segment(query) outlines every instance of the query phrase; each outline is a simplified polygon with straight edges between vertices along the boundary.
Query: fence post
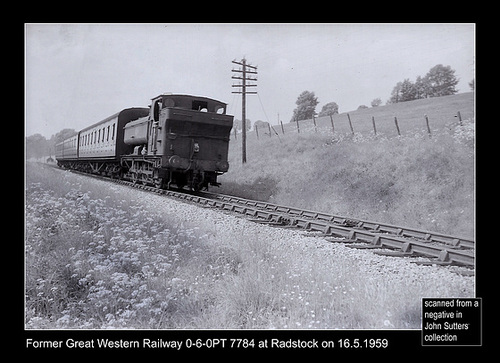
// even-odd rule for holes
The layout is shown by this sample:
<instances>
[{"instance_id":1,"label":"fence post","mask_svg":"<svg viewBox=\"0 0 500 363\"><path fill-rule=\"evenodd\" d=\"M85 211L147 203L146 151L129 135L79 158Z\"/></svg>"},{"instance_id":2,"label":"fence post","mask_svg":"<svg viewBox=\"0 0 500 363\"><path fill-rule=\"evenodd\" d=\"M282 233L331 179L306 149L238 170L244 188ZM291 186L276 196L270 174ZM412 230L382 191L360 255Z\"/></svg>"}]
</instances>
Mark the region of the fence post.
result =
<instances>
[{"instance_id":1,"label":"fence post","mask_svg":"<svg viewBox=\"0 0 500 363\"><path fill-rule=\"evenodd\" d=\"M257 124L256 126L255 124L255 128L257 139L259 139L258 128Z\"/></svg>"},{"instance_id":2,"label":"fence post","mask_svg":"<svg viewBox=\"0 0 500 363\"><path fill-rule=\"evenodd\" d=\"M334 133L334 125L333 116L334 115L330 114L331 123L332 127L332 133Z\"/></svg>"},{"instance_id":3,"label":"fence post","mask_svg":"<svg viewBox=\"0 0 500 363\"><path fill-rule=\"evenodd\" d=\"M269 122L268 123L269 137L271 137L272 136L271 131L271 126Z\"/></svg>"},{"instance_id":4,"label":"fence post","mask_svg":"<svg viewBox=\"0 0 500 363\"><path fill-rule=\"evenodd\" d=\"M296 117L297 130L299 134L300 133L300 129L298 119L298 117Z\"/></svg>"},{"instance_id":5,"label":"fence post","mask_svg":"<svg viewBox=\"0 0 500 363\"><path fill-rule=\"evenodd\" d=\"M399 136L401 136L399 127L396 115L394 118L394 119L397 130Z\"/></svg>"},{"instance_id":6,"label":"fence post","mask_svg":"<svg viewBox=\"0 0 500 363\"><path fill-rule=\"evenodd\" d=\"M280 122L283 135L284 133L285 135L283 123L280 119Z\"/></svg>"},{"instance_id":7,"label":"fence post","mask_svg":"<svg viewBox=\"0 0 500 363\"><path fill-rule=\"evenodd\" d=\"M232 128L234 129L235 140L237 140L237 132L236 127Z\"/></svg>"},{"instance_id":8,"label":"fence post","mask_svg":"<svg viewBox=\"0 0 500 363\"><path fill-rule=\"evenodd\" d=\"M352 134L354 134L354 132L351 120L349 113L347 113L347 115L350 127Z\"/></svg>"},{"instance_id":9,"label":"fence post","mask_svg":"<svg viewBox=\"0 0 500 363\"><path fill-rule=\"evenodd\" d=\"M429 136L430 138L431 136L431 130L429 124L429 122L427 114L424 115L426 121L427 129Z\"/></svg>"},{"instance_id":10,"label":"fence post","mask_svg":"<svg viewBox=\"0 0 500 363\"><path fill-rule=\"evenodd\" d=\"M460 111L458 111L457 114L457 116L459 120L459 125L462 126L462 120Z\"/></svg>"},{"instance_id":11,"label":"fence post","mask_svg":"<svg viewBox=\"0 0 500 363\"><path fill-rule=\"evenodd\" d=\"M372 122L375 136L376 135L377 135L375 120L374 116L372 116Z\"/></svg>"},{"instance_id":12,"label":"fence post","mask_svg":"<svg viewBox=\"0 0 500 363\"><path fill-rule=\"evenodd\" d=\"M314 124L315 132L317 132L317 128L316 121L313 113L312 118Z\"/></svg>"}]
</instances>

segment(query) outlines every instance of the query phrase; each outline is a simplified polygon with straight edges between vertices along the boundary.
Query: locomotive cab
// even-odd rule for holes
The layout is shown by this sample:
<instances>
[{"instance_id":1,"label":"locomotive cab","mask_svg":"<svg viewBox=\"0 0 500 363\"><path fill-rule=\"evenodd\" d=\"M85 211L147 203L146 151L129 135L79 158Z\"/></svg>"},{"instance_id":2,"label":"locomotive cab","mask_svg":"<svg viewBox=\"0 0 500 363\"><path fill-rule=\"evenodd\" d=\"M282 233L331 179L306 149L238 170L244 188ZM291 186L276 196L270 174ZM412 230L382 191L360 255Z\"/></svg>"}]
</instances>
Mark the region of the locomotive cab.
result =
<instances>
[{"instance_id":1,"label":"locomotive cab","mask_svg":"<svg viewBox=\"0 0 500 363\"><path fill-rule=\"evenodd\" d=\"M201 112L208 112L226 115L226 104L222 102L207 98L187 95L177 95L166 93L156 97L151 100L152 102L150 110L150 117L152 120L159 121L161 110L164 108L176 108Z\"/></svg>"}]
</instances>

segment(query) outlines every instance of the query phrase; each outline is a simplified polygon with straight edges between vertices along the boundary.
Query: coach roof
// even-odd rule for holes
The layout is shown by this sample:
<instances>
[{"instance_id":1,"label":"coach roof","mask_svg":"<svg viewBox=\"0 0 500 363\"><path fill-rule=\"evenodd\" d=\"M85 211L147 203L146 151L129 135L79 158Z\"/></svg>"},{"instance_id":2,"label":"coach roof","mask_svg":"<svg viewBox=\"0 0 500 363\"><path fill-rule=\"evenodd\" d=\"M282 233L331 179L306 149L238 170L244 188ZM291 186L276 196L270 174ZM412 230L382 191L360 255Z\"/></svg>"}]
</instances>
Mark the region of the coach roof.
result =
<instances>
[{"instance_id":1,"label":"coach roof","mask_svg":"<svg viewBox=\"0 0 500 363\"><path fill-rule=\"evenodd\" d=\"M138 108L127 108L120 111L104 119L85 128L79 131L82 132L94 128L99 125L106 122L112 120L110 119L118 118L123 112L131 110L136 110L138 111L143 110L144 115L142 116L146 116L150 109L146 108L140 107ZM141 117L140 115L136 118Z\"/></svg>"}]
</instances>

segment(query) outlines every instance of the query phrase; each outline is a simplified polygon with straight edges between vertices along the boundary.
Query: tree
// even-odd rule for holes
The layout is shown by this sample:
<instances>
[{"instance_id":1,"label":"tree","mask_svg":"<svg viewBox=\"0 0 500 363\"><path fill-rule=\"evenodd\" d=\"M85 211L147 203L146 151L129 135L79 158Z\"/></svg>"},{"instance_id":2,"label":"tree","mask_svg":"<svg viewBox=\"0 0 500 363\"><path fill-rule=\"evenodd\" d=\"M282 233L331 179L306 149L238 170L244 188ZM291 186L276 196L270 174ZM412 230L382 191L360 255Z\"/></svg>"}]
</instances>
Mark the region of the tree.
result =
<instances>
[{"instance_id":1,"label":"tree","mask_svg":"<svg viewBox=\"0 0 500 363\"><path fill-rule=\"evenodd\" d=\"M391 97L388 103L396 103L409 101L417 99L417 90L415 85L407 78L402 82L398 82L391 93Z\"/></svg>"},{"instance_id":2,"label":"tree","mask_svg":"<svg viewBox=\"0 0 500 363\"><path fill-rule=\"evenodd\" d=\"M258 120L254 122L254 129L259 128L268 127L269 123L261 120Z\"/></svg>"},{"instance_id":3,"label":"tree","mask_svg":"<svg viewBox=\"0 0 500 363\"><path fill-rule=\"evenodd\" d=\"M404 102L414 100L417 98L417 92L414 84L407 78L401 84L400 94L400 98L399 102Z\"/></svg>"},{"instance_id":4,"label":"tree","mask_svg":"<svg viewBox=\"0 0 500 363\"><path fill-rule=\"evenodd\" d=\"M468 84L471 89L471 91L474 91L475 87L475 81L473 78Z\"/></svg>"},{"instance_id":5,"label":"tree","mask_svg":"<svg viewBox=\"0 0 500 363\"><path fill-rule=\"evenodd\" d=\"M49 154L49 150L48 143L46 139L43 135L37 133L26 138L26 159L33 158L38 159L45 156Z\"/></svg>"},{"instance_id":6,"label":"tree","mask_svg":"<svg viewBox=\"0 0 500 363\"><path fill-rule=\"evenodd\" d=\"M391 96L387 103L388 104L408 101L425 98L452 95L458 92L455 88L459 81L454 75L455 71L449 66L445 66L438 64L429 70L429 71L424 77L418 76L414 84L407 78L402 82L398 82L391 92Z\"/></svg>"},{"instance_id":7,"label":"tree","mask_svg":"<svg viewBox=\"0 0 500 363\"><path fill-rule=\"evenodd\" d=\"M241 131L242 129L242 121L238 119L234 119L233 122L233 129L234 127L237 131ZM246 129L247 131L251 130L251 121L248 119L246 119Z\"/></svg>"},{"instance_id":8,"label":"tree","mask_svg":"<svg viewBox=\"0 0 500 363\"><path fill-rule=\"evenodd\" d=\"M339 106L334 102L329 102L323 106L318 116L328 116L336 114L338 114L338 112Z\"/></svg>"},{"instance_id":9,"label":"tree","mask_svg":"<svg viewBox=\"0 0 500 363\"><path fill-rule=\"evenodd\" d=\"M53 138L54 144L55 144L59 143L70 137L71 137L77 134L77 131L73 129L65 128L54 135L51 139L52 140Z\"/></svg>"},{"instance_id":10,"label":"tree","mask_svg":"<svg viewBox=\"0 0 500 363\"><path fill-rule=\"evenodd\" d=\"M303 91L299 96L296 102L297 108L295 108L293 112L293 116L290 122L292 122L296 120L300 120L311 119L315 112L315 108L319 102L317 98L313 92Z\"/></svg>"},{"instance_id":11,"label":"tree","mask_svg":"<svg viewBox=\"0 0 500 363\"><path fill-rule=\"evenodd\" d=\"M452 95L458 92L455 88L459 81L459 80L455 75L455 71L449 66L444 67L441 63L428 70L430 71L425 75L424 79L427 86L429 90L428 97L437 97L449 95Z\"/></svg>"},{"instance_id":12,"label":"tree","mask_svg":"<svg viewBox=\"0 0 500 363\"><path fill-rule=\"evenodd\" d=\"M391 92L391 96L390 98L387 102L387 104L391 104L401 102L401 96L402 82L398 82Z\"/></svg>"},{"instance_id":13,"label":"tree","mask_svg":"<svg viewBox=\"0 0 500 363\"><path fill-rule=\"evenodd\" d=\"M381 98L375 98L375 99L371 101L371 106L373 107L377 107L381 105L382 103L382 102Z\"/></svg>"},{"instance_id":14,"label":"tree","mask_svg":"<svg viewBox=\"0 0 500 363\"><path fill-rule=\"evenodd\" d=\"M416 93L416 99L420 99L427 98L429 92L429 88L427 83L421 76L417 76L414 86Z\"/></svg>"}]
</instances>

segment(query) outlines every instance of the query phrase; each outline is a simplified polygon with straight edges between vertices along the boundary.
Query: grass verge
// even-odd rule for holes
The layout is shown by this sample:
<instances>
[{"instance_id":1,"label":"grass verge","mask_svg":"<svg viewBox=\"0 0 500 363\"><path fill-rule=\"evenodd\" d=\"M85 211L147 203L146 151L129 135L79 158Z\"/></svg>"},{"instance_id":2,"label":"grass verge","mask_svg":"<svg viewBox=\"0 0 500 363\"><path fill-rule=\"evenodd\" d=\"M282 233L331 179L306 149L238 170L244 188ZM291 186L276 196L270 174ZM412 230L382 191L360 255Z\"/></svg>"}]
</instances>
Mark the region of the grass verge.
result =
<instances>
[{"instance_id":1,"label":"grass verge","mask_svg":"<svg viewBox=\"0 0 500 363\"><path fill-rule=\"evenodd\" d=\"M279 138L272 138L248 141L248 161L244 166L239 159L240 145L235 142L231 143L230 171L221 177L221 192L286 205L352 217L418 228L472 238L474 234L474 123L468 119L460 127L457 123L449 124L444 131L429 136L424 132L403 136L387 137L382 134L364 136L360 134L333 134L329 128L318 129L318 133L302 129L300 134L287 134ZM235 185L243 186L238 190Z\"/></svg>"}]
</instances>

